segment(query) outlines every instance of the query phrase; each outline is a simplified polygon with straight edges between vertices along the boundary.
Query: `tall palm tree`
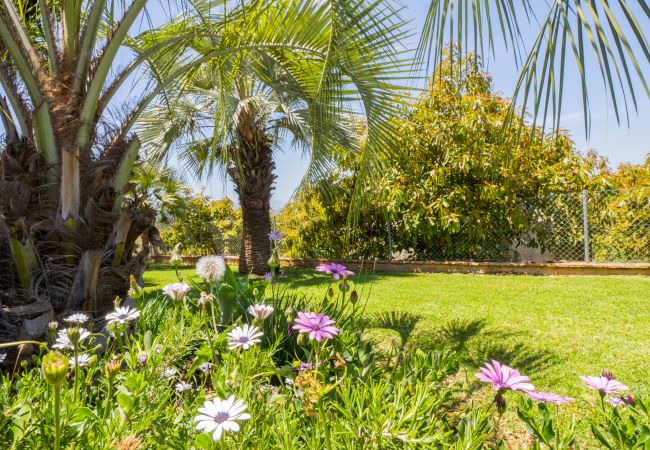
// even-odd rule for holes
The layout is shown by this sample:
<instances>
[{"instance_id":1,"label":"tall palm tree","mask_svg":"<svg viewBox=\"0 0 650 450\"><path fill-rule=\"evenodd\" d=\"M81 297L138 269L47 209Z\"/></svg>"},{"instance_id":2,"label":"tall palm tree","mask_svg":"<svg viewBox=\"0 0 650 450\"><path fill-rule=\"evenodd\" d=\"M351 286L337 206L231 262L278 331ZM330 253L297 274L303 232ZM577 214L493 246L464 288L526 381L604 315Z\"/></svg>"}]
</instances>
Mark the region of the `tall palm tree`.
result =
<instances>
[{"instance_id":1,"label":"tall palm tree","mask_svg":"<svg viewBox=\"0 0 650 450\"><path fill-rule=\"evenodd\" d=\"M548 0L431 0L421 41L419 56L436 66L443 56L446 44L453 42L459 49L459 57L470 50L483 54L494 51L496 41L500 39L512 53L521 70L512 102L521 106L522 119L527 106L531 106L533 120L545 127L550 118L553 130L559 129L564 96L576 95L565 91L567 75L576 74L581 88L585 133L589 135L591 123L589 94L595 90L590 77L594 75L602 82L618 122L629 121L629 111L637 109L639 101L650 99L650 90L645 76L650 70L650 46L648 42L650 26L650 6L646 0Z\"/></svg>"},{"instance_id":2,"label":"tall palm tree","mask_svg":"<svg viewBox=\"0 0 650 450\"><path fill-rule=\"evenodd\" d=\"M141 120L139 130L149 144L152 157L174 154L194 173L208 175L218 168L233 181L243 213L243 242L239 263L240 271L262 274L268 271L271 249L268 234L271 230L270 203L275 177L275 155L286 143L312 157L304 182L316 183L329 171L335 151L358 149L349 127L352 117L363 113L368 123L370 145L363 147L367 153L364 165L389 149L391 137L389 116L397 112L396 86L388 81L407 66L395 50L404 32L399 17L387 2L358 0L342 2L315 1L276 1L266 12L268 18L257 27L277 27L279 33L297 33L311 42L311 54L293 59L247 52L237 55L237 70L224 72L208 65L193 74L180 95L153 108ZM207 40L196 44L197 53L209 47ZM358 100L363 106L362 111L353 107ZM380 102L384 109L375 108Z\"/></svg>"},{"instance_id":3,"label":"tall palm tree","mask_svg":"<svg viewBox=\"0 0 650 450\"><path fill-rule=\"evenodd\" d=\"M186 78L206 64L224 74L237 72L238 55L249 53L266 55L299 71L309 57L322 59L323 85L329 86L331 56L343 48L347 52L356 47L332 41L328 56L323 56L324 48L309 35L276 14L271 0L249 0L232 9L230 1L195 1L191 10L185 11L169 27L153 28L129 37L129 33L148 1L64 0L57 2L38 0L28 14L11 0L0 0L0 83L5 96L0 101L5 137L0 159L0 299L4 308L1 329L11 336L36 315L43 324L49 317L71 309L101 311L112 307L114 296L127 294L129 274L139 275L152 245L158 241L154 210L135 195L130 195L128 181L140 149L140 139L131 131L134 123L152 100L166 93L165 89L175 83L187 83ZM139 85L142 95L132 100L129 109L116 115L108 112L118 90L134 75L149 70L151 83ZM385 80L368 87L363 97L369 108L384 109L389 102L383 97ZM362 13L348 6L365 7L368 2L331 1L346 14L340 26L347 27ZM133 59L123 68L117 71L116 56L124 45L133 50ZM380 125L376 127L377 146L383 141ZM361 55L351 52L340 57L358 59ZM382 29L368 27L365 32ZM209 45L196 51L201 43Z\"/></svg>"}]
</instances>

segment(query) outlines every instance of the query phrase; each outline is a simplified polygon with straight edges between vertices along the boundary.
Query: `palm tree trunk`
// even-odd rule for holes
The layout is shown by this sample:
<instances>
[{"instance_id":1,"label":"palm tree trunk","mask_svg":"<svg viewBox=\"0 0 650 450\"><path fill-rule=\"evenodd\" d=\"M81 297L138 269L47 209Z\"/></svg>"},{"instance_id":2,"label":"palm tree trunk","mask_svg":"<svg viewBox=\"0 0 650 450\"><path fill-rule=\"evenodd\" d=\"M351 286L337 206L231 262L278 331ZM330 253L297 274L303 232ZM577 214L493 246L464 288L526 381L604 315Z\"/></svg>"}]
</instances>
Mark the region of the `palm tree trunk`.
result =
<instances>
[{"instance_id":1,"label":"palm tree trunk","mask_svg":"<svg viewBox=\"0 0 650 450\"><path fill-rule=\"evenodd\" d=\"M255 274L262 275L269 271L268 261L271 255L271 251L268 234L271 230L270 211L267 203L266 207L259 208L251 207L242 207L243 225L243 234L242 251L245 257L245 261L240 258L239 267L240 273L244 274L251 271ZM252 195L243 201L250 204L258 201Z\"/></svg>"},{"instance_id":2,"label":"palm tree trunk","mask_svg":"<svg viewBox=\"0 0 650 450\"><path fill-rule=\"evenodd\" d=\"M271 194L275 178L274 171L275 167L270 140L265 136L262 129L253 126L239 128L239 143L234 150L236 162L228 171L235 185L242 210L243 226L242 247L240 252L239 271L243 274L251 272L260 276L269 271L268 261L271 255L271 248L268 234L271 230L270 205Z\"/></svg>"}]
</instances>

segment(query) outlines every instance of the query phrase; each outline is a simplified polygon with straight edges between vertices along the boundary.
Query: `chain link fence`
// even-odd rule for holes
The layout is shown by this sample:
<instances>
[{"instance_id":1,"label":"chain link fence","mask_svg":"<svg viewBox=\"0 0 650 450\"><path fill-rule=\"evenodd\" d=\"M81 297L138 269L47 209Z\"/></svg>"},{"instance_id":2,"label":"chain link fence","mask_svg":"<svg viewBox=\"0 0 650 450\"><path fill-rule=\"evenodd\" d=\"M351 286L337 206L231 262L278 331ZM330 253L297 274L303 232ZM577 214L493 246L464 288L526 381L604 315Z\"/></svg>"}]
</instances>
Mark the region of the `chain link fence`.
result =
<instances>
[{"instance_id":1,"label":"chain link fence","mask_svg":"<svg viewBox=\"0 0 650 450\"><path fill-rule=\"evenodd\" d=\"M484 261L576 262L650 262L650 187L627 190L567 192L555 193L543 198L535 198L522 201L521 208L531 223L527 231L513 240L508 250L489 248L478 248L461 260ZM213 223L205 223L199 230L193 253L198 256L208 254L238 256L241 246L241 236L220 228ZM394 243L388 226L386 235L373 238L379 240L377 247L385 249L381 254L365 256L368 259L391 260L419 260L418 253L398 247L399 243ZM354 255L321 255L327 258L347 259ZM424 259L445 260L444 256L436 257L435 253ZM493 233L497 242L498 230L485 230L487 234ZM281 255L286 254L284 244L279 247ZM500 251L504 256L495 258ZM187 253L181 245L181 253Z\"/></svg>"},{"instance_id":2,"label":"chain link fence","mask_svg":"<svg viewBox=\"0 0 650 450\"><path fill-rule=\"evenodd\" d=\"M650 262L650 189L639 188L634 190L588 191L553 194L536 206L538 221L536 229L541 233L539 241L542 259L554 261L615 262Z\"/></svg>"}]
</instances>

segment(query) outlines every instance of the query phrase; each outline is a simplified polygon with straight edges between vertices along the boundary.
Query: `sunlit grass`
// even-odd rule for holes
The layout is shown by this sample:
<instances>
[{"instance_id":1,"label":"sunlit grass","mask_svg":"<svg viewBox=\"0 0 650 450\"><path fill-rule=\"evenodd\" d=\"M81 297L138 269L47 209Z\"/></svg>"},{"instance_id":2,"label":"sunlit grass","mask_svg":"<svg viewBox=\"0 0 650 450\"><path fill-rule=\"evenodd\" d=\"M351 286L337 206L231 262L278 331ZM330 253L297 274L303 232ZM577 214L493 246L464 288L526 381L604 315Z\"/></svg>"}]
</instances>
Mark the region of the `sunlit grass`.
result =
<instances>
[{"instance_id":1,"label":"sunlit grass","mask_svg":"<svg viewBox=\"0 0 650 450\"><path fill-rule=\"evenodd\" d=\"M353 277L368 302L367 311L372 316L383 312L382 325L401 330L407 347L451 346L459 351L468 365L480 365L487 357L496 357L534 376L540 388L558 390L561 395L583 390L578 375L599 373L604 368L613 370L616 376L636 390L647 391L647 368L650 333L650 279L641 277L557 277L439 274L408 274L364 273ZM309 294L322 293L322 282L327 277L309 270L289 269L281 283ZM144 275L148 288L155 289L176 280L175 272L167 266L155 266ZM184 267L179 271L186 279L194 276L193 267ZM410 321L406 329L412 328L412 333L404 333L403 321ZM407 313L395 318L385 314L392 312Z\"/></svg>"}]
</instances>

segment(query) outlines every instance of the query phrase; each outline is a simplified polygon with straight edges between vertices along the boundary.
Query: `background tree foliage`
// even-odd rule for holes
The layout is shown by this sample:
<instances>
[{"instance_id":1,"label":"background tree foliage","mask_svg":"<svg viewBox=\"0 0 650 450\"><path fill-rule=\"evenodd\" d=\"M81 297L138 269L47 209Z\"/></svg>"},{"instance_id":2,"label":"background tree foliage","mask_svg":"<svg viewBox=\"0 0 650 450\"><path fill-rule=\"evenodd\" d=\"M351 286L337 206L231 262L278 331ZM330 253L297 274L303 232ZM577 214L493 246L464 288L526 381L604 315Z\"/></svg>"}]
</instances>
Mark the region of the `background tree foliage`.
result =
<instances>
[{"instance_id":1,"label":"background tree foliage","mask_svg":"<svg viewBox=\"0 0 650 450\"><path fill-rule=\"evenodd\" d=\"M510 102L494 91L490 75L482 70L479 62L472 54L458 62L449 56L438 66L430 88L408 107L403 118L395 119L402 151L392 153L385 162L387 170L382 182L373 186L359 216L357 231L350 233L347 212L349 196L354 187L355 165L353 160L341 158L338 178L330 180L342 192L328 200L314 191L302 194L298 202L288 205L279 216L280 228L287 232L289 251L293 256L386 256L389 222L393 249L413 248L419 258L462 258L501 259L510 257L513 245L521 243L537 245L537 223L547 196L556 191L578 191L589 185L598 183L597 166L592 158L584 158L574 151L572 140L564 133L550 135L530 126L503 128L509 112Z\"/></svg>"},{"instance_id":2,"label":"background tree foliage","mask_svg":"<svg viewBox=\"0 0 650 450\"><path fill-rule=\"evenodd\" d=\"M598 260L619 261L642 261L647 262L647 256L650 252L650 153L643 164L623 164L614 171L610 171L605 175L609 185L609 189L601 194L601 201L592 210L590 219L595 225L594 241L592 245L593 257Z\"/></svg>"},{"instance_id":3,"label":"background tree foliage","mask_svg":"<svg viewBox=\"0 0 650 450\"><path fill-rule=\"evenodd\" d=\"M184 209L161 210L161 214L167 218L167 224L161 227L162 239L168 249L175 249L184 254L218 254L237 255L242 232L242 218L241 209L236 207L231 199L227 198L214 200L200 192L197 196L186 198Z\"/></svg>"}]
</instances>

